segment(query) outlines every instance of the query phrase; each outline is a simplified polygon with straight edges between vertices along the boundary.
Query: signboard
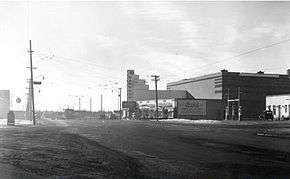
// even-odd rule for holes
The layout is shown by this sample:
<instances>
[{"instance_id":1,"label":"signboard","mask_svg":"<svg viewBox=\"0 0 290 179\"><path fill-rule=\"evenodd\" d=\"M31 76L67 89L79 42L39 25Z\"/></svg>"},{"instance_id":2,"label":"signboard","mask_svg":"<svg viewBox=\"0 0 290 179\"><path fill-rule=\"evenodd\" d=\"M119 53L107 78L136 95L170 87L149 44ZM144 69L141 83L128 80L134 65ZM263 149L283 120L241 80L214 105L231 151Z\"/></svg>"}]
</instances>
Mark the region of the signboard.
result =
<instances>
[{"instance_id":1,"label":"signboard","mask_svg":"<svg viewBox=\"0 0 290 179\"><path fill-rule=\"evenodd\" d=\"M185 99L183 100L178 100L177 107L178 111L178 115L192 115L205 116L206 114L206 102L207 101L203 100Z\"/></svg>"},{"instance_id":2,"label":"signboard","mask_svg":"<svg viewBox=\"0 0 290 179\"><path fill-rule=\"evenodd\" d=\"M37 85L41 85L41 81L34 81L33 84Z\"/></svg>"},{"instance_id":3,"label":"signboard","mask_svg":"<svg viewBox=\"0 0 290 179\"><path fill-rule=\"evenodd\" d=\"M132 109L136 107L137 103L134 101L123 101L122 104L122 108L127 108Z\"/></svg>"},{"instance_id":4,"label":"signboard","mask_svg":"<svg viewBox=\"0 0 290 179\"><path fill-rule=\"evenodd\" d=\"M174 99L159 99L158 102L158 107L161 108L174 108ZM150 100L146 101L137 101L138 104L140 108L141 109L145 108L150 109L155 109L156 101L154 100Z\"/></svg>"},{"instance_id":5,"label":"signboard","mask_svg":"<svg viewBox=\"0 0 290 179\"><path fill-rule=\"evenodd\" d=\"M17 103L21 103L21 98L18 97L16 100Z\"/></svg>"}]
</instances>

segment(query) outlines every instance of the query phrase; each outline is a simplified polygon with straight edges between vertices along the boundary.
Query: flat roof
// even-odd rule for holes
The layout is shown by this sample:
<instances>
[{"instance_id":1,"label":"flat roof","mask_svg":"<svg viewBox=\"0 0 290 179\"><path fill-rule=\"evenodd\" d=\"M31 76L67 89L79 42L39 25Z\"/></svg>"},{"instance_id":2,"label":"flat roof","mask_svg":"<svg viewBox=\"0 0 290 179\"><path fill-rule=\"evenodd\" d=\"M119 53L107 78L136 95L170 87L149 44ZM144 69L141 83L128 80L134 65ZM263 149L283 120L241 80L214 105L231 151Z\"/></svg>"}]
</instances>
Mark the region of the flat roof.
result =
<instances>
[{"instance_id":1,"label":"flat roof","mask_svg":"<svg viewBox=\"0 0 290 179\"><path fill-rule=\"evenodd\" d=\"M219 73L214 73L206 75L199 76L187 79L183 79L178 81L167 83L167 86L171 86L183 84L193 82L205 80L214 78L218 77L222 75L222 72L217 72ZM271 74L259 73L255 73L237 72L231 72L227 71L226 73L235 73L240 75L240 76L257 77L262 77L279 78L281 76L289 76L286 74Z\"/></svg>"},{"instance_id":2,"label":"flat roof","mask_svg":"<svg viewBox=\"0 0 290 179\"><path fill-rule=\"evenodd\" d=\"M206 75L204 75L200 76L187 79L183 79L175 82L171 82L167 84L167 86L171 86L180 84L193 82L198 81L209 79L218 77L222 75L222 72L217 72L219 73L214 73Z\"/></svg>"}]
</instances>

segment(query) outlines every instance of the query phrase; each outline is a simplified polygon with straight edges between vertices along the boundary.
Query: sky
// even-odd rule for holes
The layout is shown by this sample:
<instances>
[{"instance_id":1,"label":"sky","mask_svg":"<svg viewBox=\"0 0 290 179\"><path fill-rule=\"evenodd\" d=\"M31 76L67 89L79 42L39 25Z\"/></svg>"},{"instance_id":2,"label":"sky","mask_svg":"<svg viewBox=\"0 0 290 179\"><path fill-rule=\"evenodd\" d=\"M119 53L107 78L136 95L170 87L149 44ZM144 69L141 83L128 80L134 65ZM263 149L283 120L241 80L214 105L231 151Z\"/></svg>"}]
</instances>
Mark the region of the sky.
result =
<instances>
[{"instance_id":1,"label":"sky","mask_svg":"<svg viewBox=\"0 0 290 179\"><path fill-rule=\"evenodd\" d=\"M129 2L125 1L109 2L46 1L48 2L34 1L6 2L0 1L0 8L0 85L0 89L10 89L12 109L24 109L26 103L27 81L30 77L29 67L29 40L32 40L33 61L35 81L42 81L41 85L35 85L35 102L37 110L60 110L67 107L78 109L78 99L81 98L81 109L89 110L89 97L93 100L92 111L100 110L100 97L103 93L104 110L118 110L118 88L122 87L122 100L126 100L126 70L132 69L149 83L150 89L154 89L154 85L151 79L150 75L160 75L159 89L166 89L166 83L215 72L225 69L230 71L255 72L262 70L266 73L277 73L284 74L290 66L290 34L290 2L183 2L179 1L143 2ZM279 42L281 43L240 56L239 54ZM22 99L21 103L14 102L18 97Z\"/></svg>"}]
</instances>

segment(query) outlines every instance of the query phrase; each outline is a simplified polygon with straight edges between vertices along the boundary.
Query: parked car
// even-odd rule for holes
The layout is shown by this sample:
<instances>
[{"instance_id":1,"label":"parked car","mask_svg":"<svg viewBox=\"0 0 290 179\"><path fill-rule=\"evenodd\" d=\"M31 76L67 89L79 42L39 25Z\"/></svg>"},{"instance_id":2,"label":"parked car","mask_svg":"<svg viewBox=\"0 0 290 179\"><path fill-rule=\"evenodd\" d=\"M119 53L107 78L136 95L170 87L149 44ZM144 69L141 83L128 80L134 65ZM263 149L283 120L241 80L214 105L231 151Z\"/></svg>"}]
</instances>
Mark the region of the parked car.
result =
<instances>
[{"instance_id":1,"label":"parked car","mask_svg":"<svg viewBox=\"0 0 290 179\"><path fill-rule=\"evenodd\" d=\"M259 119L262 120L273 120L273 114L271 110L267 110L263 111L259 116Z\"/></svg>"}]
</instances>

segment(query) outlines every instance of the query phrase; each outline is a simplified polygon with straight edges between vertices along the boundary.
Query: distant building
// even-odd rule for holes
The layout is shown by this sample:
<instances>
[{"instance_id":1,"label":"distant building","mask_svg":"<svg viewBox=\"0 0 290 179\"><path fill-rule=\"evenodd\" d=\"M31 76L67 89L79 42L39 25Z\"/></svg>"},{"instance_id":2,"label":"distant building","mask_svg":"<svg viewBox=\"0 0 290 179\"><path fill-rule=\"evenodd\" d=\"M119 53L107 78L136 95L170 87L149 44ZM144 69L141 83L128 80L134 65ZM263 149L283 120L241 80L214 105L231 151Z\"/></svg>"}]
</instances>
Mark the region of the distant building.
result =
<instances>
[{"instance_id":1,"label":"distant building","mask_svg":"<svg viewBox=\"0 0 290 179\"><path fill-rule=\"evenodd\" d=\"M264 74L264 72L251 73L229 72L226 70L222 70L221 72L173 82L167 84L167 90L185 90L189 92L194 98L205 99L221 99L224 112L223 114L227 114L229 119L238 119L238 115L239 109L238 105L240 102L241 110L241 114L242 120L246 120L257 119L260 113L265 110L266 100L266 95L270 95L285 94L290 92L290 73L286 74ZM240 91L240 94L237 92Z\"/></svg>"},{"instance_id":2,"label":"distant building","mask_svg":"<svg viewBox=\"0 0 290 179\"><path fill-rule=\"evenodd\" d=\"M144 79L139 79L139 75L135 75L134 70L127 70L127 101L139 101L154 100L155 98L155 90L149 90L149 87ZM161 99L183 98L192 98L192 97L187 91L183 90L158 90L158 98Z\"/></svg>"},{"instance_id":3,"label":"distant building","mask_svg":"<svg viewBox=\"0 0 290 179\"><path fill-rule=\"evenodd\" d=\"M2 118L5 118L6 120L7 116L7 115L10 110L10 91L8 90L0 90L0 118L4 119Z\"/></svg>"},{"instance_id":4,"label":"distant building","mask_svg":"<svg viewBox=\"0 0 290 179\"><path fill-rule=\"evenodd\" d=\"M135 101L136 92L142 93L142 91L148 91L149 89L149 85L147 85L145 80L143 79L139 79L139 75L136 75L134 72L134 70L127 70L127 101Z\"/></svg>"}]
</instances>

